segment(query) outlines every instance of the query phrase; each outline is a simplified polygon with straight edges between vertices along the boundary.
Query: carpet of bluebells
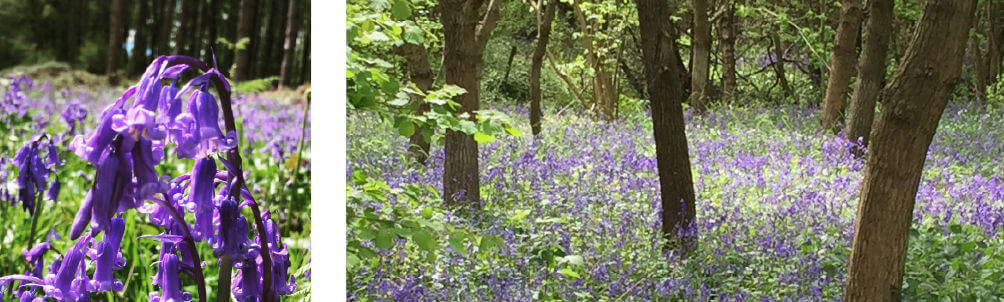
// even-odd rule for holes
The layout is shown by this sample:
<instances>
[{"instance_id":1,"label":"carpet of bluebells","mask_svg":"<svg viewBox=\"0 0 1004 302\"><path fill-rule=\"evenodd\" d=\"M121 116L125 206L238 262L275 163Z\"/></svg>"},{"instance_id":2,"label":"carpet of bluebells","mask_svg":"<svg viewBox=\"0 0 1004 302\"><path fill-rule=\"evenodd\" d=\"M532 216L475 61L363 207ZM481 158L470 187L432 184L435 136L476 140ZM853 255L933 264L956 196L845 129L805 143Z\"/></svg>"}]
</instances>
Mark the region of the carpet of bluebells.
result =
<instances>
[{"instance_id":1,"label":"carpet of bluebells","mask_svg":"<svg viewBox=\"0 0 1004 302\"><path fill-rule=\"evenodd\" d=\"M55 87L47 80L20 75L4 75L0 82L0 194L0 277L15 275L40 275L57 279L55 268L62 262L75 257L70 251L87 251L86 240L70 240L71 225L95 178L95 167L70 151L74 136L92 134L104 109L121 96L126 87ZM248 186L265 212L270 212L273 223L288 251L289 267L287 274L293 280L295 291L283 299L294 301L309 299L310 287L310 159L309 117L303 97L290 92L272 93L236 93L233 99ZM107 236L100 243L96 237L87 256L80 256L86 270L94 269L94 276L107 274L116 283L102 291L93 291L89 297L78 297L77 301L130 301L145 300L169 285L158 284L158 261L165 261L160 252L163 238L140 237L163 233L150 216L136 211L127 211L119 218L114 218ZM33 140L43 140L45 163L51 174L32 174L39 182L39 188L49 187L38 209L37 233L30 239L29 227L32 223L31 207L20 198L19 177L29 172L19 170L15 155L22 146L30 145ZM213 248L207 244L197 244L202 259L209 297L216 297L217 272ZM178 159L170 153L157 168L157 173L166 176L177 176L193 171L193 161ZM91 260L101 256L100 247L120 245L117 269L100 272L102 265ZM40 298L42 291L28 287L10 288L14 283L0 284L1 301L15 300L14 295L28 291L36 291ZM196 296L196 286L192 278L182 277L180 287L187 297ZM112 242L121 235L121 242Z\"/></svg>"},{"instance_id":2,"label":"carpet of bluebells","mask_svg":"<svg viewBox=\"0 0 1004 302\"><path fill-rule=\"evenodd\" d=\"M366 265L350 266L347 283L349 301L526 301L530 300L693 301L829 301L841 299L854 228L855 212L865 162L851 154L852 143L818 130L817 108L801 106L755 106L751 108L717 107L704 116L685 114L697 200L698 249L685 260L671 253L661 254L658 182L650 116L637 112L612 123L596 122L582 112L546 113L540 138L504 136L479 147L483 210L472 213L446 210L438 215L448 226L502 239L497 249L475 243L439 245L434 258L399 237L390 249L379 249L351 225L346 232L378 255ZM944 113L927 158L914 212L904 279L904 298L908 300L992 300L1004 298L1004 293L1004 183L1004 108L985 104L951 103ZM347 177L359 179L359 170L392 188L427 187L423 199L438 210L443 208L435 191L441 190L444 152L435 143L427 167L408 162L405 140L391 126L368 114L349 114L347 126ZM349 210L378 209L396 205L394 197L383 203L350 199ZM523 107L498 108L519 121L529 115ZM350 192L365 185L350 183ZM411 206L416 216L424 207ZM484 248L488 253L470 253ZM519 128L529 129L524 120Z\"/></svg>"}]
</instances>

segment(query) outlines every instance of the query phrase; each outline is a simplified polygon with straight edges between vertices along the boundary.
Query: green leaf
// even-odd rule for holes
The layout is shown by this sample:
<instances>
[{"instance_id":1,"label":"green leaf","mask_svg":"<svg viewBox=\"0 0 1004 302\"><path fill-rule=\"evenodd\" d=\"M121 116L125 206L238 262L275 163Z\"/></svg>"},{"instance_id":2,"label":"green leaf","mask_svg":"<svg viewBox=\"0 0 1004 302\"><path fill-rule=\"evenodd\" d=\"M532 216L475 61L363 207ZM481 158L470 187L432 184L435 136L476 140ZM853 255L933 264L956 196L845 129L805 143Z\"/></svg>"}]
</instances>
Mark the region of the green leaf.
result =
<instances>
[{"instance_id":1,"label":"green leaf","mask_svg":"<svg viewBox=\"0 0 1004 302\"><path fill-rule=\"evenodd\" d=\"M395 234L391 232L387 231L381 231L376 234L375 242L375 246L380 249L389 249L393 247Z\"/></svg>"},{"instance_id":2,"label":"green leaf","mask_svg":"<svg viewBox=\"0 0 1004 302\"><path fill-rule=\"evenodd\" d=\"M367 177L366 173L364 171L360 170L356 169L358 170L353 171L353 175L352 179L355 184L360 185L366 183Z\"/></svg>"},{"instance_id":3,"label":"green leaf","mask_svg":"<svg viewBox=\"0 0 1004 302\"><path fill-rule=\"evenodd\" d=\"M450 236L448 240L449 245L451 246L453 250L457 252L466 257L467 255L467 248L465 243L465 239L466 235L461 231L454 231Z\"/></svg>"},{"instance_id":4,"label":"green leaf","mask_svg":"<svg viewBox=\"0 0 1004 302\"><path fill-rule=\"evenodd\" d=\"M391 14L393 18L398 20L402 20L406 19L411 16L412 12L411 8L406 0L395 0L391 8Z\"/></svg>"},{"instance_id":5,"label":"green leaf","mask_svg":"<svg viewBox=\"0 0 1004 302\"><path fill-rule=\"evenodd\" d=\"M407 137L409 137L415 133L415 124L408 120L406 120L404 121L398 125L398 130L400 135Z\"/></svg>"},{"instance_id":6,"label":"green leaf","mask_svg":"<svg viewBox=\"0 0 1004 302\"><path fill-rule=\"evenodd\" d=\"M427 251L433 251L436 247L436 243L434 239L433 235L424 229L416 230L412 236L412 238L416 243L420 249Z\"/></svg>"},{"instance_id":7,"label":"green leaf","mask_svg":"<svg viewBox=\"0 0 1004 302\"><path fill-rule=\"evenodd\" d=\"M427 207L422 210L421 215L424 219L428 219L432 218L433 215L433 211L431 207Z\"/></svg>"},{"instance_id":8,"label":"green leaf","mask_svg":"<svg viewBox=\"0 0 1004 302\"><path fill-rule=\"evenodd\" d=\"M480 132L476 132L474 135L474 140L478 143L488 143L493 141L494 140L494 136Z\"/></svg>"},{"instance_id":9,"label":"green leaf","mask_svg":"<svg viewBox=\"0 0 1004 302\"><path fill-rule=\"evenodd\" d=\"M506 125L504 128L505 131L511 135L517 137L521 137L522 135L520 131L515 127L509 126L511 125Z\"/></svg>"},{"instance_id":10,"label":"green leaf","mask_svg":"<svg viewBox=\"0 0 1004 302\"><path fill-rule=\"evenodd\" d=\"M950 231L950 232L956 234L962 233L962 229L961 225L957 224L952 224L948 227Z\"/></svg>"},{"instance_id":11,"label":"green leaf","mask_svg":"<svg viewBox=\"0 0 1004 302\"><path fill-rule=\"evenodd\" d=\"M563 275L571 278L576 279L580 278L580 276L578 273L571 269L567 267L559 271L559 273Z\"/></svg>"},{"instance_id":12,"label":"green leaf","mask_svg":"<svg viewBox=\"0 0 1004 302\"><path fill-rule=\"evenodd\" d=\"M402 37L406 42L411 44L422 45L425 35L421 28L410 23L404 26L404 33Z\"/></svg>"}]
</instances>

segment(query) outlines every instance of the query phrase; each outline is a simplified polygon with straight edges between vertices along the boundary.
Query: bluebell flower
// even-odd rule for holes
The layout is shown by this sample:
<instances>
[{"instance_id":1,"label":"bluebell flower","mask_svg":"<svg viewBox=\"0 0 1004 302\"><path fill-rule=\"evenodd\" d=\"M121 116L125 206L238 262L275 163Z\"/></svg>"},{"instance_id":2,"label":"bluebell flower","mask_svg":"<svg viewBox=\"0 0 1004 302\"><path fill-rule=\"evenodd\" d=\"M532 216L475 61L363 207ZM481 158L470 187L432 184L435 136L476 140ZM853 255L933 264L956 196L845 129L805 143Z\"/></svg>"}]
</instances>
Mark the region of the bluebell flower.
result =
<instances>
[{"instance_id":1,"label":"bluebell flower","mask_svg":"<svg viewBox=\"0 0 1004 302\"><path fill-rule=\"evenodd\" d=\"M48 181L48 171L38 153L38 141L32 141L24 145L17 153L13 160L15 164L20 172L16 180L18 187L18 195L23 207L29 211L29 213L34 213L35 194L43 188Z\"/></svg>"},{"instance_id":2,"label":"bluebell flower","mask_svg":"<svg viewBox=\"0 0 1004 302\"><path fill-rule=\"evenodd\" d=\"M120 245L125 229L125 221L120 217L116 217L111 220L110 228L104 234L104 238L87 252L88 257L95 261L95 268L93 277L89 284L88 290L96 292L107 291L121 291L123 288L123 283L119 280L114 279L114 271L123 268L125 264L125 260L120 251Z\"/></svg>"},{"instance_id":3,"label":"bluebell flower","mask_svg":"<svg viewBox=\"0 0 1004 302\"><path fill-rule=\"evenodd\" d=\"M161 290L160 294L153 292L149 293L150 302L163 302L186 301L190 301L192 298L191 294L181 291L181 282L179 276L181 269L181 263L177 255L172 252L161 256L158 266L158 271L155 284L159 286Z\"/></svg>"},{"instance_id":4,"label":"bluebell flower","mask_svg":"<svg viewBox=\"0 0 1004 302\"><path fill-rule=\"evenodd\" d=\"M193 236L198 240L205 240L209 238L213 235L214 194L216 169L215 159L210 156L197 159L193 169L191 181L191 188L187 206L190 211L195 213L196 217L195 227L193 229Z\"/></svg>"}]
</instances>

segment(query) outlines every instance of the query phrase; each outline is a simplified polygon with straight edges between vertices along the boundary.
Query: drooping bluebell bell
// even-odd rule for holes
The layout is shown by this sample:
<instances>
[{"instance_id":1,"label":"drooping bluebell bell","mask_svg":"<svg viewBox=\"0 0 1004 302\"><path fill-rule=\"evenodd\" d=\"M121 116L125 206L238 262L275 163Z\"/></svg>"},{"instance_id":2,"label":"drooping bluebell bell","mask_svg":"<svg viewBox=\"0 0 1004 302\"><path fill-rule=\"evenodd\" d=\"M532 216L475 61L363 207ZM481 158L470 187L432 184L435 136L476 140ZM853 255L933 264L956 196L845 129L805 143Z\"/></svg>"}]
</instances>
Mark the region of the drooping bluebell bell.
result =
<instances>
[{"instance_id":1,"label":"drooping bluebell bell","mask_svg":"<svg viewBox=\"0 0 1004 302\"><path fill-rule=\"evenodd\" d=\"M247 237L248 225L247 221L240 213L240 209L236 201L228 198L222 201L218 211L219 221L219 225L218 237L213 243L214 253L218 258L225 254L229 256L234 263L241 261L250 254L251 242Z\"/></svg>"},{"instance_id":2,"label":"drooping bluebell bell","mask_svg":"<svg viewBox=\"0 0 1004 302\"><path fill-rule=\"evenodd\" d=\"M205 240L209 238L213 235L214 194L216 169L215 159L210 156L197 159L193 169L191 181L191 191L187 203L187 208L196 215L196 222L193 231L193 236L198 240Z\"/></svg>"},{"instance_id":3,"label":"drooping bluebell bell","mask_svg":"<svg viewBox=\"0 0 1004 302\"><path fill-rule=\"evenodd\" d=\"M190 301L192 298L191 294L181 291L181 282L179 276L181 269L181 262L176 254L169 253L161 256L158 266L158 270L156 283L161 289L161 293L153 292L149 294L150 302L163 302L186 301Z\"/></svg>"},{"instance_id":4,"label":"drooping bluebell bell","mask_svg":"<svg viewBox=\"0 0 1004 302\"><path fill-rule=\"evenodd\" d=\"M63 257L55 260L50 267L49 272L44 278L28 275L16 275L0 277L0 285L9 283L13 281L19 281L22 287L41 287L45 293L45 298L52 298L58 301L69 301L78 302L89 301L89 293L87 289L88 280L86 274L86 265L83 260L84 256L84 251L91 238L88 236L84 236L68 249Z\"/></svg>"},{"instance_id":5,"label":"drooping bluebell bell","mask_svg":"<svg viewBox=\"0 0 1004 302\"><path fill-rule=\"evenodd\" d=\"M93 187L85 198L77 214L71 229L70 239L76 239L82 234L85 227L90 223L92 228L92 232L97 232L106 229L110 222L112 213L110 209L113 196L113 192L119 168L119 161L118 157L111 154L106 154L98 165Z\"/></svg>"},{"instance_id":6,"label":"drooping bluebell bell","mask_svg":"<svg viewBox=\"0 0 1004 302\"><path fill-rule=\"evenodd\" d=\"M38 141L30 141L20 148L13 161L20 172L17 177L18 195L23 207L29 211L29 213L34 213L35 194L41 190L48 181L48 172L45 164L40 157L38 153Z\"/></svg>"},{"instance_id":7,"label":"drooping bluebell bell","mask_svg":"<svg viewBox=\"0 0 1004 302\"><path fill-rule=\"evenodd\" d=\"M33 247L29 250L23 250L21 254L25 257L25 261L32 266L31 275L39 278L43 278L42 270L44 267L43 257L45 253L51 249L52 247L49 241L47 241L40 243Z\"/></svg>"},{"instance_id":8,"label":"drooping bluebell bell","mask_svg":"<svg viewBox=\"0 0 1004 302\"><path fill-rule=\"evenodd\" d=\"M231 290L236 300L242 302L254 302L261 301L262 297L262 284L260 266L255 259L260 259L257 257L248 257L239 262L235 262L235 267L240 269L240 273L236 275L232 281Z\"/></svg>"},{"instance_id":9,"label":"drooping bluebell bell","mask_svg":"<svg viewBox=\"0 0 1004 302\"><path fill-rule=\"evenodd\" d=\"M105 291L122 291L123 284L120 280L114 279L113 272L120 269L125 266L125 260L120 251L120 245L125 229L125 221L120 217L116 217L111 220L110 228L104 234L104 238L87 251L88 257L95 261L95 268L93 277L89 284L88 290L96 292Z\"/></svg>"},{"instance_id":10,"label":"drooping bluebell bell","mask_svg":"<svg viewBox=\"0 0 1004 302\"><path fill-rule=\"evenodd\" d=\"M272 266L271 270L272 278L272 291L277 301L280 295L287 295L296 290L296 283L295 276L289 276L288 271L290 264L288 247L282 241L277 226L271 218L269 210L265 210L260 214L265 227L265 233L271 255ZM288 276L289 283L286 282ZM260 239L255 241L260 242Z\"/></svg>"}]
</instances>

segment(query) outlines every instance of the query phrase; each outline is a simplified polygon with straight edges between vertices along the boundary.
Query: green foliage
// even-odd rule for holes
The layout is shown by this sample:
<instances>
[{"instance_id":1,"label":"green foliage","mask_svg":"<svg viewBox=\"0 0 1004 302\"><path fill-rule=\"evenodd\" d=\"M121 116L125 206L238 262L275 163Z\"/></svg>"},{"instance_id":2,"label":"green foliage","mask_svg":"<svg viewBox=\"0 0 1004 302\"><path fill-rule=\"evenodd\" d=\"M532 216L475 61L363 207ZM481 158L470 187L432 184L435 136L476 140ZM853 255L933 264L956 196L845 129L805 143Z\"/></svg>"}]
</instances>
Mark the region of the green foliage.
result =
<instances>
[{"instance_id":1,"label":"green foliage","mask_svg":"<svg viewBox=\"0 0 1004 302\"><path fill-rule=\"evenodd\" d=\"M435 261L438 257L456 254L465 257L471 256L484 257L503 244L495 235L483 236L463 228L443 222L446 212L439 207L440 198L434 188L411 185L400 188L392 188L382 181L370 177L363 170L355 170L352 174L351 184L348 190L347 217L348 232L347 259L347 268L351 278L357 270L364 267L372 269L400 261ZM405 260L382 256L387 249L405 255Z\"/></svg>"},{"instance_id":2,"label":"green foliage","mask_svg":"<svg viewBox=\"0 0 1004 302\"><path fill-rule=\"evenodd\" d=\"M273 84L279 80L279 76L273 76L264 78L238 82L231 88L234 93L259 93L267 90L273 87Z\"/></svg>"}]
</instances>

